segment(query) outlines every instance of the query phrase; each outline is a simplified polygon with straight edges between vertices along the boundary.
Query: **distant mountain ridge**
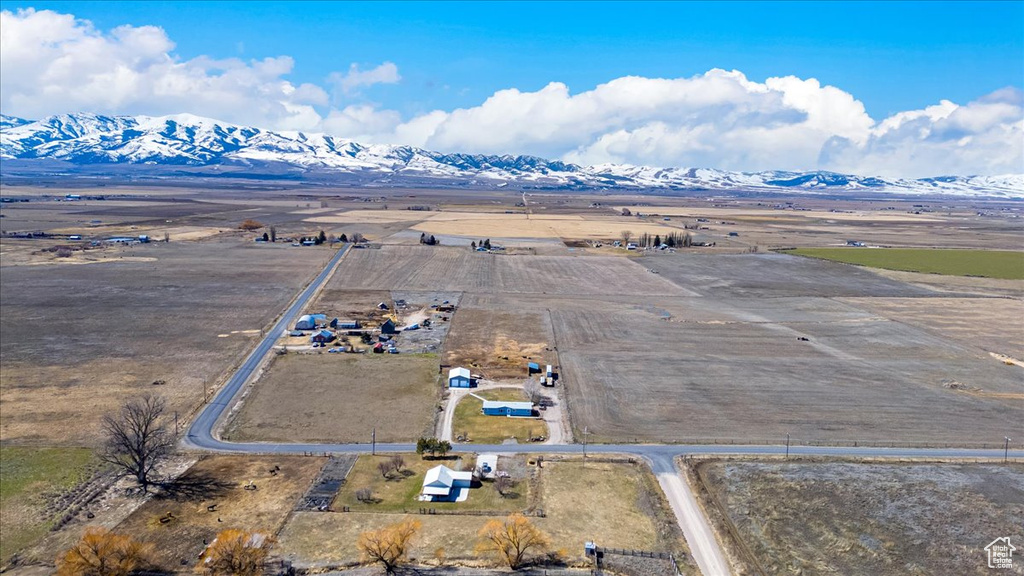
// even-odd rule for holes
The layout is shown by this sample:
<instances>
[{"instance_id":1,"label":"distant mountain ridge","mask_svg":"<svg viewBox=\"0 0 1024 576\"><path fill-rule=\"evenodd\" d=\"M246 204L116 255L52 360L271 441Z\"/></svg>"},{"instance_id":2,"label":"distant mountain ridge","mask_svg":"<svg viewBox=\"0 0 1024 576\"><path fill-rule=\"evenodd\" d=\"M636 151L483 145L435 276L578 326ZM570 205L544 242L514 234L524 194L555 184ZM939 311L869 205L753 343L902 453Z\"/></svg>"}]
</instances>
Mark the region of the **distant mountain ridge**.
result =
<instances>
[{"instance_id":1,"label":"distant mountain ridge","mask_svg":"<svg viewBox=\"0 0 1024 576\"><path fill-rule=\"evenodd\" d=\"M157 117L141 116L109 116L83 113L51 116L36 122L0 114L0 160L51 160L81 166L144 165L154 170L164 167L176 175L175 167L204 167L216 170L271 170L286 177L301 178L312 175L350 180L364 185L391 186L418 184L459 187L636 191L653 190L701 191L734 190L813 193L855 191L1024 198L1024 175L986 176L945 176L913 180L855 176L824 171L802 172L782 171L738 172L701 168L662 168L616 164L583 166L531 156L440 153L409 146L367 145L329 135L287 131L276 132L227 123L187 114Z\"/></svg>"}]
</instances>

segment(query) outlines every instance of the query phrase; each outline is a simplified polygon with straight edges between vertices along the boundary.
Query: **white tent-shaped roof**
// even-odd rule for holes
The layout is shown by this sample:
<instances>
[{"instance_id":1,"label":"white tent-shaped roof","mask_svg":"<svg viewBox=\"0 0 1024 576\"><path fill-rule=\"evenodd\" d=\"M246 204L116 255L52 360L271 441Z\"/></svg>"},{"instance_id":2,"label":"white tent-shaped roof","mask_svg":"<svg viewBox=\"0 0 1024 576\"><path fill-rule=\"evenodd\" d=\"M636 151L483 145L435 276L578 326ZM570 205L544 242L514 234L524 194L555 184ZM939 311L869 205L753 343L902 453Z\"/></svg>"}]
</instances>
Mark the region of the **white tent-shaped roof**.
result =
<instances>
[{"instance_id":1,"label":"white tent-shaped roof","mask_svg":"<svg viewBox=\"0 0 1024 576\"><path fill-rule=\"evenodd\" d=\"M471 376L469 369L462 367L458 367L450 369L449 374L449 380L456 377L463 377L469 379Z\"/></svg>"},{"instance_id":2,"label":"white tent-shaped roof","mask_svg":"<svg viewBox=\"0 0 1024 576\"><path fill-rule=\"evenodd\" d=\"M472 472L469 471L461 472L454 471L443 465L439 465L428 470L424 477L422 494L433 496L448 496L456 481L469 482L472 480Z\"/></svg>"}]
</instances>

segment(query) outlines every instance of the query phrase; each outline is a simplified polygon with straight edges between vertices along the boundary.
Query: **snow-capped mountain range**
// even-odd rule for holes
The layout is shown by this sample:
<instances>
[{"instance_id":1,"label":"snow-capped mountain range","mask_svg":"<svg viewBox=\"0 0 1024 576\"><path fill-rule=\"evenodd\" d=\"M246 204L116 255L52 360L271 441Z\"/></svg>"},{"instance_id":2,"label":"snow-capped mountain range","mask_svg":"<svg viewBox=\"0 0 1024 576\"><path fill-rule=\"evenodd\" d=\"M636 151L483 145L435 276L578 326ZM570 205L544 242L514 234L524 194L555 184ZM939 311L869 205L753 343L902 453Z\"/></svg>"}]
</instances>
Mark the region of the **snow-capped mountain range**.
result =
<instances>
[{"instance_id":1,"label":"snow-capped mountain range","mask_svg":"<svg viewBox=\"0 0 1024 576\"><path fill-rule=\"evenodd\" d=\"M276 132L232 124L186 114L159 117L139 116L106 116L84 113L52 116L35 122L0 114L0 161L54 160L71 167L145 166L152 175L165 167L170 175L196 174L201 175L270 171L278 177L320 177L376 186L424 185L493 188L505 187L539 189L650 191L740 191L834 193L851 192L913 194L940 194L1024 198L1024 175L984 176L947 176L912 180L854 176L821 171L807 172L771 171L749 173L700 168L662 168L616 164L582 166L530 156L447 154L407 146L367 145L328 135L286 131ZM181 168L206 168L185 172Z\"/></svg>"}]
</instances>

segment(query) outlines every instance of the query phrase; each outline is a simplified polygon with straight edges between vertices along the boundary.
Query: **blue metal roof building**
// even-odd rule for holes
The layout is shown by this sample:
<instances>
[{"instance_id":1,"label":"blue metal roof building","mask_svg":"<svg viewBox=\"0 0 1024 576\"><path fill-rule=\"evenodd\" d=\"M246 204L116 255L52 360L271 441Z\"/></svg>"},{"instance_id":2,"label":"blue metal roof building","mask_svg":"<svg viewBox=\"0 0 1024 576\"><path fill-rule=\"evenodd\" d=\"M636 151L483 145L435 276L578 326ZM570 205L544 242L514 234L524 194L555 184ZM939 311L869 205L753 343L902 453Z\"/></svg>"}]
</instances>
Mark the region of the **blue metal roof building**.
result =
<instances>
[{"instance_id":1,"label":"blue metal roof building","mask_svg":"<svg viewBox=\"0 0 1024 576\"><path fill-rule=\"evenodd\" d=\"M513 416L528 417L533 416L533 406L531 402L497 401L483 400L483 412L485 415L504 416Z\"/></svg>"}]
</instances>

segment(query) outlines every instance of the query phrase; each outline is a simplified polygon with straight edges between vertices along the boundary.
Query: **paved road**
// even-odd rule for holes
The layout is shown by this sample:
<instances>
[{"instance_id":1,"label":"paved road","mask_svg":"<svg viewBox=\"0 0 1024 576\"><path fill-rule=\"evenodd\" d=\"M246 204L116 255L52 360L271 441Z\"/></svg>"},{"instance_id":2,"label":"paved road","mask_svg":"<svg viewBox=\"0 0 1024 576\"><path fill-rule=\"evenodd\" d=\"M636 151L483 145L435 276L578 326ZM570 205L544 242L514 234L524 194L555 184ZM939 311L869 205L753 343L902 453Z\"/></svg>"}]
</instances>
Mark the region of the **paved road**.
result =
<instances>
[{"instance_id":1,"label":"paved road","mask_svg":"<svg viewBox=\"0 0 1024 576\"><path fill-rule=\"evenodd\" d=\"M721 550L689 487L682 479L674 460L681 455L784 455L788 449L782 445L719 445L601 444L584 447L580 445L525 444L521 445L454 445L454 452L535 453L608 453L637 455L649 462L670 502L689 545L694 559L705 576L728 575L729 569ZM333 444L231 443L213 437L218 423L283 331L289 327L351 247L347 245L334 255L321 272L300 294L213 399L190 425L183 443L187 447L225 453L290 454L328 453L415 452L415 444ZM909 458L1003 458L1003 450L975 449L958 449L789 446L788 453L792 455ZM1009 456L1016 459L1024 458L1024 450L1011 450ZM450 423L445 430L450 434Z\"/></svg>"},{"instance_id":2,"label":"paved road","mask_svg":"<svg viewBox=\"0 0 1024 576\"><path fill-rule=\"evenodd\" d=\"M188 430L184 441L185 445L200 448L217 449L213 446L226 444L214 438L213 433L220 419L230 406L236 396L280 337L283 331L289 329L312 296L326 280L342 258L348 251L351 245L347 244L328 261L323 269L286 310L277 323L273 326L208 405L203 408L198 417L194 419Z\"/></svg>"}]
</instances>

